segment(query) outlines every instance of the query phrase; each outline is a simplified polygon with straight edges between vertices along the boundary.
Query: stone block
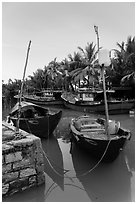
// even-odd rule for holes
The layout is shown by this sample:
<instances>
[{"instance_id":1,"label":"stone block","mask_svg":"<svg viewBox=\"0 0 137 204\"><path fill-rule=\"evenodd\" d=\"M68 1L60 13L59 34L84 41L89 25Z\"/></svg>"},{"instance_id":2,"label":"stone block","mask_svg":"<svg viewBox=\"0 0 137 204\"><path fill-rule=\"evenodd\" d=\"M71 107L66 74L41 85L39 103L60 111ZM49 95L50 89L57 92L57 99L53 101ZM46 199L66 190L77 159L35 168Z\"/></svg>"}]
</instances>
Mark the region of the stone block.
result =
<instances>
[{"instance_id":1,"label":"stone block","mask_svg":"<svg viewBox=\"0 0 137 204\"><path fill-rule=\"evenodd\" d=\"M2 184L2 195L8 194L7 193L9 189L9 184Z\"/></svg>"},{"instance_id":2,"label":"stone block","mask_svg":"<svg viewBox=\"0 0 137 204\"><path fill-rule=\"evenodd\" d=\"M35 185L36 185L36 176L33 176L29 177L29 185L32 185L30 186Z\"/></svg>"},{"instance_id":3,"label":"stone block","mask_svg":"<svg viewBox=\"0 0 137 204\"><path fill-rule=\"evenodd\" d=\"M45 183L45 174L46 173L42 172L41 173L37 175L37 185L41 185L41 184Z\"/></svg>"},{"instance_id":4,"label":"stone block","mask_svg":"<svg viewBox=\"0 0 137 204\"><path fill-rule=\"evenodd\" d=\"M10 163L8 164L6 164L2 165L2 174L4 174L11 171L12 169L12 164Z\"/></svg>"},{"instance_id":5,"label":"stone block","mask_svg":"<svg viewBox=\"0 0 137 204\"><path fill-rule=\"evenodd\" d=\"M24 169L20 171L20 178L27 177L33 175L37 174L36 173L36 170L33 168L26 168L28 169Z\"/></svg>"},{"instance_id":6,"label":"stone block","mask_svg":"<svg viewBox=\"0 0 137 204\"><path fill-rule=\"evenodd\" d=\"M18 190L19 191L23 188L21 187L28 186L28 178L24 178L22 179L18 179L11 182L10 183L9 189L10 193L12 190Z\"/></svg>"},{"instance_id":7,"label":"stone block","mask_svg":"<svg viewBox=\"0 0 137 204\"><path fill-rule=\"evenodd\" d=\"M41 142L40 138L37 137L26 132L21 130L21 134L26 137L16 140L9 140L10 137L13 129L14 132L15 127L10 127L11 131L9 129L7 133L7 130L8 126L6 123L3 129L3 133L6 137L3 142L2 147L2 163L3 165L2 170L3 174L2 178L3 186L3 194L4 196L13 194L16 192L28 189L33 186L36 186L45 183L44 164L42 148ZM7 140L7 135L9 136Z\"/></svg>"},{"instance_id":8,"label":"stone block","mask_svg":"<svg viewBox=\"0 0 137 204\"><path fill-rule=\"evenodd\" d=\"M20 152L14 152L16 153L12 153L5 155L5 162L8 163L9 163L22 160L22 153Z\"/></svg>"},{"instance_id":9,"label":"stone block","mask_svg":"<svg viewBox=\"0 0 137 204\"><path fill-rule=\"evenodd\" d=\"M5 141L9 141L15 138L15 135L13 130L10 130L6 129L8 130L3 130L2 133L2 141L4 142Z\"/></svg>"},{"instance_id":10,"label":"stone block","mask_svg":"<svg viewBox=\"0 0 137 204\"><path fill-rule=\"evenodd\" d=\"M31 164L30 159L24 159L20 161L18 161L13 163L13 170L17 170L28 167L32 166L32 162ZM34 167L34 164L33 165Z\"/></svg>"},{"instance_id":11,"label":"stone block","mask_svg":"<svg viewBox=\"0 0 137 204\"><path fill-rule=\"evenodd\" d=\"M26 190L30 188L29 184L28 186L26 186L22 187L22 191Z\"/></svg>"},{"instance_id":12,"label":"stone block","mask_svg":"<svg viewBox=\"0 0 137 204\"><path fill-rule=\"evenodd\" d=\"M37 150L36 156L36 160L38 164L40 163L44 163L42 162L44 161L43 154L40 150L40 148L38 152Z\"/></svg>"},{"instance_id":13,"label":"stone block","mask_svg":"<svg viewBox=\"0 0 137 204\"><path fill-rule=\"evenodd\" d=\"M36 171L38 174L44 171L44 164L42 163L37 165L36 166Z\"/></svg>"},{"instance_id":14,"label":"stone block","mask_svg":"<svg viewBox=\"0 0 137 204\"><path fill-rule=\"evenodd\" d=\"M6 154L13 152L14 148L12 145L8 145L5 143L3 144L2 145L2 153L3 155Z\"/></svg>"},{"instance_id":15,"label":"stone block","mask_svg":"<svg viewBox=\"0 0 137 204\"><path fill-rule=\"evenodd\" d=\"M10 189L10 191L8 191L8 195L11 195L16 193L19 192L19 189Z\"/></svg>"},{"instance_id":16,"label":"stone block","mask_svg":"<svg viewBox=\"0 0 137 204\"><path fill-rule=\"evenodd\" d=\"M33 145L33 141L34 143L33 138L34 137L25 137L27 138L23 138L19 140L15 140L10 142L10 144L14 146L16 148L17 147L21 147L19 146L24 147Z\"/></svg>"},{"instance_id":17,"label":"stone block","mask_svg":"<svg viewBox=\"0 0 137 204\"><path fill-rule=\"evenodd\" d=\"M2 155L2 164L6 163L5 162L5 155Z\"/></svg>"},{"instance_id":18,"label":"stone block","mask_svg":"<svg viewBox=\"0 0 137 204\"><path fill-rule=\"evenodd\" d=\"M7 183L17 179L19 175L19 172L9 172L11 173L7 173L2 176L2 181L3 183Z\"/></svg>"},{"instance_id":19,"label":"stone block","mask_svg":"<svg viewBox=\"0 0 137 204\"><path fill-rule=\"evenodd\" d=\"M24 159L28 159L28 157L31 161L32 159L34 163L34 156L32 148L34 147L30 146L25 146L27 147L23 147L22 150L22 158Z\"/></svg>"}]
</instances>

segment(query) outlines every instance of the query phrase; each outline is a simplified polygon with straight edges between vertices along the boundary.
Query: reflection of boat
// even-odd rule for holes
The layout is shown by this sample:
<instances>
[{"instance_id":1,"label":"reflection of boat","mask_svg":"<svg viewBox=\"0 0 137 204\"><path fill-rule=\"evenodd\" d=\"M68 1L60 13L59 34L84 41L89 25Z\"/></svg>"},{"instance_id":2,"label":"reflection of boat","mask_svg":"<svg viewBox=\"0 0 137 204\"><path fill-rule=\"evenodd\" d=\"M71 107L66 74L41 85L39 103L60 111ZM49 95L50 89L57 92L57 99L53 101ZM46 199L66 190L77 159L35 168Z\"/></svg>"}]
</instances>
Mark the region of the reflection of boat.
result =
<instances>
[{"instance_id":1,"label":"reflection of boat","mask_svg":"<svg viewBox=\"0 0 137 204\"><path fill-rule=\"evenodd\" d=\"M40 106L30 103L22 101L20 105L21 105L21 114L19 118L19 128L24 130L25 131L33 134L39 137L49 138L47 137L51 134L52 134L59 122L62 114L62 111L57 112L57 113L49 111L49 110ZM10 118L15 126L16 126L18 117L19 109L19 103L17 103L13 108L10 113Z\"/></svg>"},{"instance_id":2,"label":"reflection of boat","mask_svg":"<svg viewBox=\"0 0 137 204\"><path fill-rule=\"evenodd\" d=\"M58 143L58 141L52 134L51 137L47 140L46 141L43 137L41 140L44 156L44 170L45 172L52 180L54 182L63 190L64 190L64 171L63 166L64 168L63 162L63 158L62 153L60 147ZM47 186L45 187L47 188L48 185L47 180L46 183ZM52 182L49 186L53 184Z\"/></svg>"},{"instance_id":3,"label":"reflection of boat","mask_svg":"<svg viewBox=\"0 0 137 204\"><path fill-rule=\"evenodd\" d=\"M103 98L103 89L102 91L98 90L98 91L87 89L89 90L85 90L79 91L78 92L74 94L70 93L65 93L61 96L63 100L65 107L75 110L80 111L94 113L94 112L103 113L105 112L105 106ZM130 109L134 108L135 101L132 99L126 99L128 100L122 99L115 99L110 97L110 99L108 99L108 108L109 114L115 114L128 113ZM114 93L114 91L113 90L109 90L106 92L110 95Z\"/></svg>"},{"instance_id":4,"label":"reflection of boat","mask_svg":"<svg viewBox=\"0 0 137 204\"><path fill-rule=\"evenodd\" d=\"M99 159L104 158L101 160L106 161L113 161L118 155L120 151L123 147L127 140L130 139L130 131L122 129L120 126L120 123L116 123L115 121L109 121L109 138L108 136L105 129L106 127L106 123L105 119L99 118L101 119L96 119L89 116L80 116L80 117L73 119L72 118L70 129L71 127L72 135L72 141L74 140L80 147L91 153L91 155Z\"/></svg>"},{"instance_id":5,"label":"reflection of boat","mask_svg":"<svg viewBox=\"0 0 137 204\"><path fill-rule=\"evenodd\" d=\"M45 90L44 91L35 93L36 94L31 94L25 95L25 93L23 97L25 101L35 103L33 104L42 105L62 105L63 103L62 99L61 98L61 91Z\"/></svg>"},{"instance_id":6,"label":"reflection of boat","mask_svg":"<svg viewBox=\"0 0 137 204\"><path fill-rule=\"evenodd\" d=\"M125 160L124 152L123 152L119 155L118 159L114 162L110 164L108 163L106 164L102 163L98 165L94 170L94 167L96 165L96 161L91 158L90 155L86 154L79 149L75 144L73 147L72 153L71 151L73 165L76 172L76 175L79 180L83 186L87 194L92 202L129 202L133 201L131 197L131 184L130 182L132 174L128 169Z\"/></svg>"}]
</instances>

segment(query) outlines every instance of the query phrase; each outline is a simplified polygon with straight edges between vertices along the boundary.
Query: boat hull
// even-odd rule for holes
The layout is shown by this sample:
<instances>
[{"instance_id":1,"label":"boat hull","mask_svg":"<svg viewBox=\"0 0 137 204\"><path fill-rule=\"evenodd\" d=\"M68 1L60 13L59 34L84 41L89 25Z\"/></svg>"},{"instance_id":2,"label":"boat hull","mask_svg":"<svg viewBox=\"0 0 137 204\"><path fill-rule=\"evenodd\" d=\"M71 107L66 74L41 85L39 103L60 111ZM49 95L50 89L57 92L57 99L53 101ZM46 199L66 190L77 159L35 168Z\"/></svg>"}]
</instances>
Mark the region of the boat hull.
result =
<instances>
[{"instance_id":1,"label":"boat hull","mask_svg":"<svg viewBox=\"0 0 137 204\"><path fill-rule=\"evenodd\" d=\"M73 110L80 111L84 112L93 113L95 112L104 114L105 112L105 105L101 103L87 104L80 104L72 103L66 100L64 100L64 103L65 107ZM129 109L130 111L133 107L134 109L134 103L136 103L132 100L130 101L122 101L116 102L118 101L108 102L108 110L109 114L124 114L129 113Z\"/></svg>"},{"instance_id":2,"label":"boat hull","mask_svg":"<svg viewBox=\"0 0 137 204\"><path fill-rule=\"evenodd\" d=\"M59 112L53 115L49 115L51 114L42 117L34 118L20 118L19 123L19 128L27 132L35 135L41 138L48 138L53 132L57 126L60 120L62 115L62 111L59 111ZM17 118L13 117L10 117L14 125L15 126L16 126Z\"/></svg>"},{"instance_id":3,"label":"boat hull","mask_svg":"<svg viewBox=\"0 0 137 204\"><path fill-rule=\"evenodd\" d=\"M52 100L47 100L40 97L36 98L34 97L30 97L24 96L25 101L33 103L37 105L45 106L52 105L50 106L59 105L63 105L63 101L60 99L53 100L51 99Z\"/></svg>"},{"instance_id":4,"label":"boat hull","mask_svg":"<svg viewBox=\"0 0 137 204\"><path fill-rule=\"evenodd\" d=\"M99 161L100 159L105 162L111 162L115 160L118 156L120 152L124 146L126 142L126 139L124 138L122 138L118 140L112 141L109 144L109 141L105 141L101 140L102 141L97 140L93 140L91 143L89 140L83 139L77 139L75 135L72 132L72 141L73 141L81 148L89 154L91 154L91 156L95 158ZM106 148L107 150L105 154L105 152Z\"/></svg>"},{"instance_id":5,"label":"boat hull","mask_svg":"<svg viewBox=\"0 0 137 204\"><path fill-rule=\"evenodd\" d=\"M89 154L91 155L91 157L95 158L99 161L100 160L106 162L111 162L115 160L118 156L120 152L123 148L127 141L128 140L129 140L131 136L130 131L119 128L117 135L115 135L114 139L108 139L106 136L106 139L101 139L102 135L98 140L98 136L97 138L90 137L92 138L86 136L83 132L78 131L75 127L75 121L77 121L77 118L76 120L72 119L70 127L72 136L71 138L71 142L73 142L77 144L78 146ZM110 136L111 138L111 135Z\"/></svg>"}]
</instances>

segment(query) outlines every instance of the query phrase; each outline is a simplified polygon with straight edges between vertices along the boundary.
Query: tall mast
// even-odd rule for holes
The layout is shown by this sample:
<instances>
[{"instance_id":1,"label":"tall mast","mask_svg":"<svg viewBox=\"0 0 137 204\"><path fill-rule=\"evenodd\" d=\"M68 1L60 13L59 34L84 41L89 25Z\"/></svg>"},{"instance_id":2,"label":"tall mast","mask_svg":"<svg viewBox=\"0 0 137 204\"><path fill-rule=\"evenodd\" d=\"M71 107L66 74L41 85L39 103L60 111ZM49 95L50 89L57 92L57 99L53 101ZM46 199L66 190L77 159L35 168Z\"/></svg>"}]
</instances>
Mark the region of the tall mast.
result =
<instances>
[{"instance_id":1,"label":"tall mast","mask_svg":"<svg viewBox=\"0 0 137 204\"><path fill-rule=\"evenodd\" d=\"M97 50L99 53L99 37L98 30L98 26L95 26L94 24L94 29L97 36Z\"/></svg>"},{"instance_id":2,"label":"tall mast","mask_svg":"<svg viewBox=\"0 0 137 204\"><path fill-rule=\"evenodd\" d=\"M18 117L17 121L16 134L19 135L19 122L21 114L21 102L23 93L23 89L25 77L26 69L28 61L29 52L31 43L31 41L29 41L29 43L27 51L27 56L26 57L24 70L23 77L21 85L21 90L19 96L19 108Z\"/></svg>"},{"instance_id":3,"label":"tall mast","mask_svg":"<svg viewBox=\"0 0 137 204\"><path fill-rule=\"evenodd\" d=\"M100 65L101 72L103 84L103 88L104 98L105 108L106 122L106 131L108 138L110 138L109 129L109 121L108 106L107 102L106 89L105 80L104 71L105 67L103 63L102 65ZM97 42L98 54L99 56L99 37L98 30L98 26L96 26L94 25L95 32L97 36Z\"/></svg>"},{"instance_id":4,"label":"tall mast","mask_svg":"<svg viewBox=\"0 0 137 204\"><path fill-rule=\"evenodd\" d=\"M29 51L30 49L31 41L29 41L29 45L28 46L26 59L25 64L23 76L21 87L20 97L19 100L20 98L19 102L21 105L21 103L23 92L24 81L25 77L26 69L28 61Z\"/></svg>"}]
</instances>

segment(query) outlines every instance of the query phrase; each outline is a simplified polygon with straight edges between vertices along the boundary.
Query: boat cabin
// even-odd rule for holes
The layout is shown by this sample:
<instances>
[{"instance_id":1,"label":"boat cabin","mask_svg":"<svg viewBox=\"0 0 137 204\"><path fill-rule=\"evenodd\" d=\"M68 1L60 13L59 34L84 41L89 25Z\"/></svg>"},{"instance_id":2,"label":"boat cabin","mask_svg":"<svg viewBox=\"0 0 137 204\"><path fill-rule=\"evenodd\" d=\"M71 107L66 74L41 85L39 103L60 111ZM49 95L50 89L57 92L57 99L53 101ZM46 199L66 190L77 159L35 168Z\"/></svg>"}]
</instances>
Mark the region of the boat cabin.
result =
<instances>
[{"instance_id":1,"label":"boat cabin","mask_svg":"<svg viewBox=\"0 0 137 204\"><path fill-rule=\"evenodd\" d=\"M96 89L92 88L92 89L79 88L77 92L77 101L90 102L98 101L102 101L104 100L104 96L103 91L102 89ZM106 91L107 93L108 98L111 98L115 91L113 90L108 90Z\"/></svg>"},{"instance_id":2,"label":"boat cabin","mask_svg":"<svg viewBox=\"0 0 137 204\"><path fill-rule=\"evenodd\" d=\"M43 94L44 97L49 97L50 98L51 97L52 99L53 95L53 92L48 91L44 91Z\"/></svg>"},{"instance_id":3,"label":"boat cabin","mask_svg":"<svg viewBox=\"0 0 137 204\"><path fill-rule=\"evenodd\" d=\"M83 88L79 88L77 94L79 100L82 101L89 101L87 102L91 101L89 102L94 101L94 95L92 91L92 90L87 89Z\"/></svg>"}]
</instances>

